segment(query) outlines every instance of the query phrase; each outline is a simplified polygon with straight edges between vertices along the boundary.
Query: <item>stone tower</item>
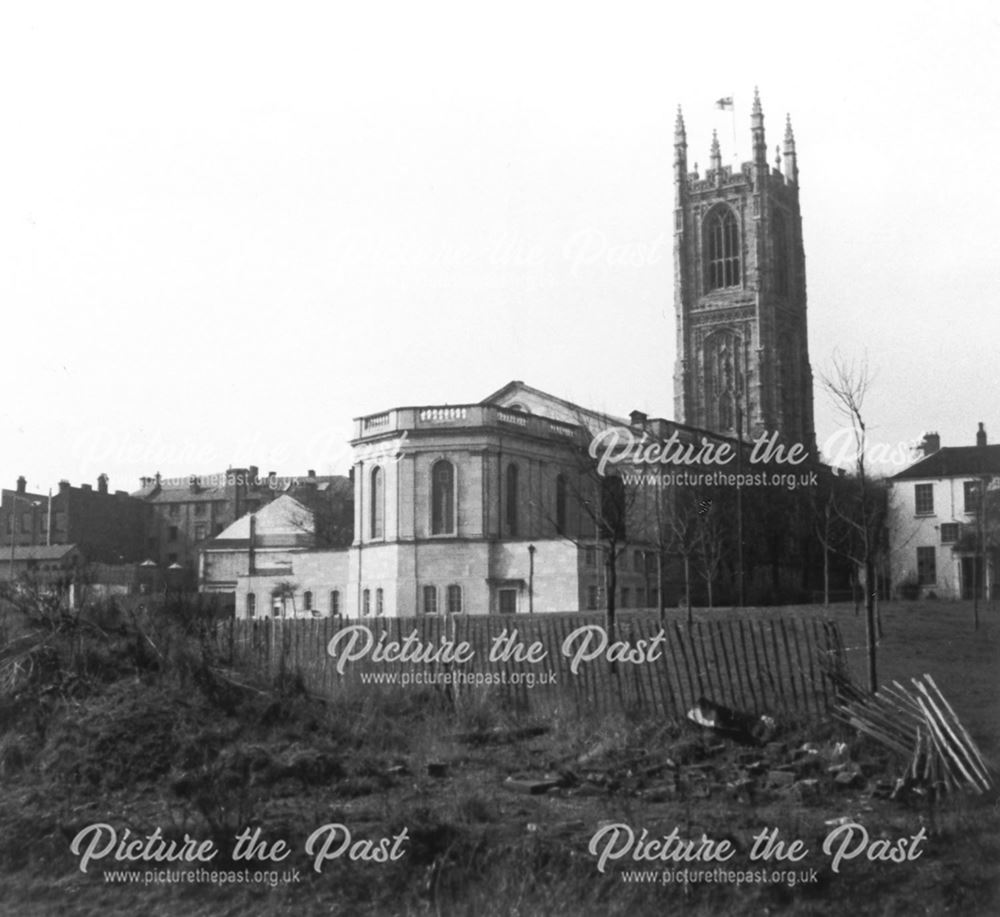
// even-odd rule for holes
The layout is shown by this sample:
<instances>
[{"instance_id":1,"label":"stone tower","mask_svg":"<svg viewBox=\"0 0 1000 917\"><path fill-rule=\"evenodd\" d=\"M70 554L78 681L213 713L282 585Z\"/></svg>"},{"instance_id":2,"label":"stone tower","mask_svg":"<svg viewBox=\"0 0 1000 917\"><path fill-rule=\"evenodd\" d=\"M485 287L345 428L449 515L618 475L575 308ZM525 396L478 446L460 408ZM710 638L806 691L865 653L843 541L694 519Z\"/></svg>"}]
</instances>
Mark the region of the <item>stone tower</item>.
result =
<instances>
[{"instance_id":1,"label":"stone tower","mask_svg":"<svg viewBox=\"0 0 1000 917\"><path fill-rule=\"evenodd\" d=\"M756 89L751 119L753 157L738 170L723 165L718 138L713 135L708 169L702 178L697 171L688 172L686 135L682 114L678 108L674 145L675 222L674 233L675 305L678 342L675 376L675 418L685 424L725 434L754 438L765 432L778 431L784 441L800 442L814 450L812 374L808 356L805 268L795 142L789 118L774 166L768 165L763 114Z\"/></svg>"}]
</instances>

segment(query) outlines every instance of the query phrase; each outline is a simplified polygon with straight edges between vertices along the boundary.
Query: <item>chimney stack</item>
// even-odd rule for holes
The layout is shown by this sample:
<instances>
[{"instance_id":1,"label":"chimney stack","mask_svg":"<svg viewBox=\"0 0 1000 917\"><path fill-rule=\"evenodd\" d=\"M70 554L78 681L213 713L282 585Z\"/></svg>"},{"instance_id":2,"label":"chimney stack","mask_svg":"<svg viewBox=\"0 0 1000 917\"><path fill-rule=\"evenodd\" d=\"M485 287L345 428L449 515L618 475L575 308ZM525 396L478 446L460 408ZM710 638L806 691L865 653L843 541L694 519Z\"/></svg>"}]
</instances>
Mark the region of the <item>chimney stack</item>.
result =
<instances>
[{"instance_id":1,"label":"chimney stack","mask_svg":"<svg viewBox=\"0 0 1000 917\"><path fill-rule=\"evenodd\" d=\"M71 486L68 480L63 479L59 483L59 494L69 493Z\"/></svg>"},{"instance_id":2,"label":"chimney stack","mask_svg":"<svg viewBox=\"0 0 1000 917\"><path fill-rule=\"evenodd\" d=\"M985 447L987 444L987 436L983 422L979 422L976 437L976 443L977 447Z\"/></svg>"},{"instance_id":3,"label":"chimney stack","mask_svg":"<svg viewBox=\"0 0 1000 917\"><path fill-rule=\"evenodd\" d=\"M26 478L22 475L17 478L16 489L17 494L22 495L26 493Z\"/></svg>"},{"instance_id":4,"label":"chimney stack","mask_svg":"<svg viewBox=\"0 0 1000 917\"><path fill-rule=\"evenodd\" d=\"M940 450L940 435L936 432L926 432L923 436L920 446L923 456L927 457Z\"/></svg>"},{"instance_id":5,"label":"chimney stack","mask_svg":"<svg viewBox=\"0 0 1000 917\"><path fill-rule=\"evenodd\" d=\"M633 410L630 414L630 422L633 427L642 427L647 422L647 414L638 410Z\"/></svg>"},{"instance_id":6,"label":"chimney stack","mask_svg":"<svg viewBox=\"0 0 1000 917\"><path fill-rule=\"evenodd\" d=\"M99 475L97 480L98 484L98 492L102 494L108 494L108 487L109 479L107 474L103 473Z\"/></svg>"}]
</instances>

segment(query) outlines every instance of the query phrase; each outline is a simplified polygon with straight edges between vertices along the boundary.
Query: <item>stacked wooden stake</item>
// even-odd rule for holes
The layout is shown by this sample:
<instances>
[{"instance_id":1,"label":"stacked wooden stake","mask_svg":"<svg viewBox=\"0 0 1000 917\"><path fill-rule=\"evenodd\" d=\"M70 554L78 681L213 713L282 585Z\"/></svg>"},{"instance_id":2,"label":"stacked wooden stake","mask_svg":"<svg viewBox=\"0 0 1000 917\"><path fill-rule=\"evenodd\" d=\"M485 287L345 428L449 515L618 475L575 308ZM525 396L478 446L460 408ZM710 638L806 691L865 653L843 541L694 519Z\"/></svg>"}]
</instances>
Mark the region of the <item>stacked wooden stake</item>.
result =
<instances>
[{"instance_id":1,"label":"stacked wooden stake","mask_svg":"<svg viewBox=\"0 0 1000 917\"><path fill-rule=\"evenodd\" d=\"M990 770L976 745L930 676L926 673L922 679L911 679L916 691L908 690L896 680L891 686L883 686L874 696L855 699L834 709L834 713L840 719L908 759L906 777L940 791L968 790L982 795L994 788Z\"/></svg>"}]
</instances>

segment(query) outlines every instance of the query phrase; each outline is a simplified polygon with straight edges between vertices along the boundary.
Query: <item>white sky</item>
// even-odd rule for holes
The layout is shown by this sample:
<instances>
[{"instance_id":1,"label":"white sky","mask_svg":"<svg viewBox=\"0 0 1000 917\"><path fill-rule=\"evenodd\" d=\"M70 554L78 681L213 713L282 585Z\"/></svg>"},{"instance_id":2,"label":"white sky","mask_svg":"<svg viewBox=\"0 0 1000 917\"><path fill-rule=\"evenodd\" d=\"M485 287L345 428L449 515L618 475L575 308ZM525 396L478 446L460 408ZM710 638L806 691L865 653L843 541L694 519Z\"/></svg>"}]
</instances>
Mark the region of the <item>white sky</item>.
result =
<instances>
[{"instance_id":1,"label":"white sky","mask_svg":"<svg viewBox=\"0 0 1000 917\"><path fill-rule=\"evenodd\" d=\"M35 490L110 473L112 488L135 489L141 474L179 475L253 463L285 473L347 473L351 417L396 405L475 401L514 378L595 408L673 416L672 141L676 105L685 108L690 159L705 168L713 125L732 162L731 116L712 109L716 97L734 95L740 157L749 158L749 102L759 84L772 152L790 111L797 138L807 263L811 360L818 378L835 350L850 358L867 352L876 376L866 409L875 439L890 446L937 428L945 445L971 444L978 420L1000 442L1000 282L998 278L1000 15L988 3L734 4L475 5L408 4L8 4L0 22L0 430L0 485L10 487L22 472ZM816 382L817 434L822 445L840 424Z\"/></svg>"}]
</instances>

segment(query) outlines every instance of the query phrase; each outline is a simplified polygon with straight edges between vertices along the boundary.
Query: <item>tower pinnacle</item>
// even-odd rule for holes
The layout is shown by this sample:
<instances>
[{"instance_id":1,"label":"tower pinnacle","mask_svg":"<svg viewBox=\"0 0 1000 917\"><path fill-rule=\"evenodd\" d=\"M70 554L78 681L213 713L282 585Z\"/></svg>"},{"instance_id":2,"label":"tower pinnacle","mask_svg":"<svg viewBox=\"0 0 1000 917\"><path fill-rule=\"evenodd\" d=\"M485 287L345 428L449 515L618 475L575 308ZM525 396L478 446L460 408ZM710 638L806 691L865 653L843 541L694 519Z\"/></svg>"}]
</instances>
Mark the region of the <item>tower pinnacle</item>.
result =
<instances>
[{"instance_id":1,"label":"tower pinnacle","mask_svg":"<svg viewBox=\"0 0 1000 917\"><path fill-rule=\"evenodd\" d=\"M753 158L756 166L766 168L767 162L767 154L764 127L764 118L758 90L755 86L753 106L751 117L751 123L753 146Z\"/></svg>"},{"instance_id":2,"label":"tower pinnacle","mask_svg":"<svg viewBox=\"0 0 1000 917\"><path fill-rule=\"evenodd\" d=\"M785 163L784 174L787 182L797 185L798 181L797 160L794 135L790 118L790 115L786 115L786 125L783 148Z\"/></svg>"}]
</instances>

